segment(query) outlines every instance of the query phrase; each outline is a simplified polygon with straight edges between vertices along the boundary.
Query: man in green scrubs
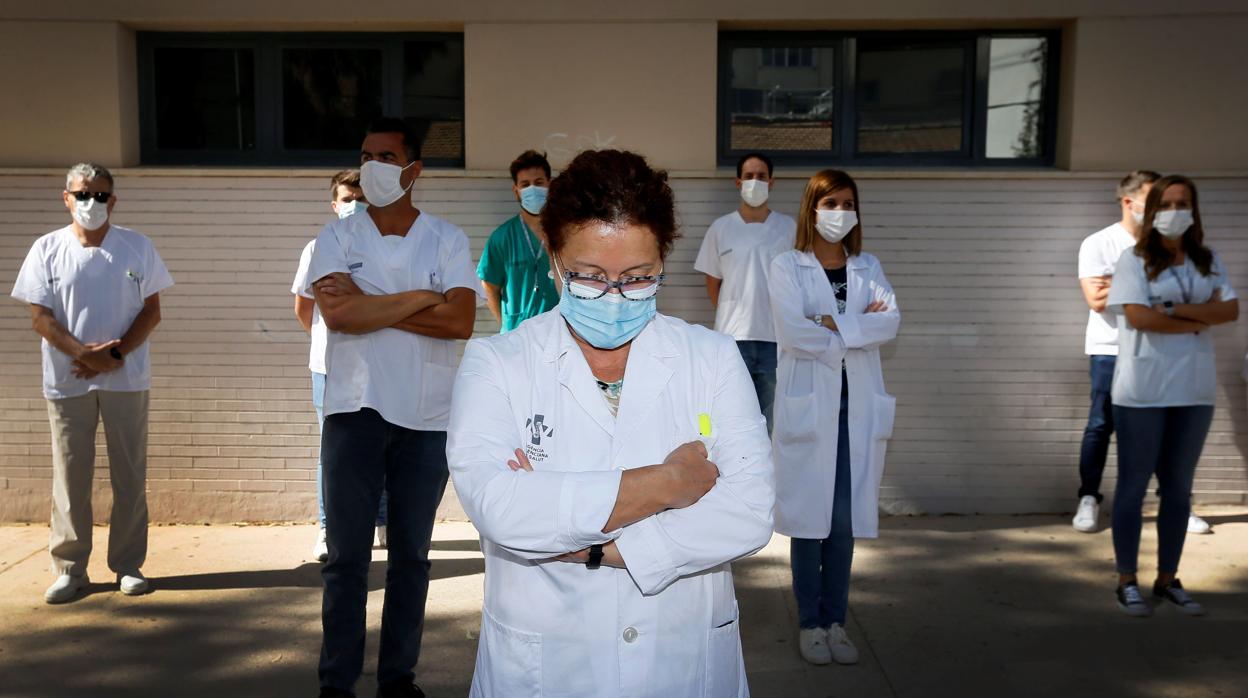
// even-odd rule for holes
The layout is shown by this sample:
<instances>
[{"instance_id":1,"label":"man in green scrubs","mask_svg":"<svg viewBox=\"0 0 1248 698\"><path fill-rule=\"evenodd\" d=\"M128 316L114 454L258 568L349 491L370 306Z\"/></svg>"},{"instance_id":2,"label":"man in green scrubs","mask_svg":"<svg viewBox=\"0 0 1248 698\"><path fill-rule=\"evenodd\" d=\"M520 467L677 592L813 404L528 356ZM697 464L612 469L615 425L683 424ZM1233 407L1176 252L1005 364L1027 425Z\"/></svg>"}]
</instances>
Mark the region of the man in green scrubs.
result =
<instances>
[{"instance_id":1,"label":"man in green scrubs","mask_svg":"<svg viewBox=\"0 0 1248 698\"><path fill-rule=\"evenodd\" d=\"M556 307L559 301L540 223L539 215L544 205L551 175L551 168L544 154L529 150L519 156L510 166L514 195L520 204L520 212L493 231L487 242L479 263L477 272L484 285L487 303L492 315L501 323L501 333L512 330L525 320Z\"/></svg>"}]
</instances>

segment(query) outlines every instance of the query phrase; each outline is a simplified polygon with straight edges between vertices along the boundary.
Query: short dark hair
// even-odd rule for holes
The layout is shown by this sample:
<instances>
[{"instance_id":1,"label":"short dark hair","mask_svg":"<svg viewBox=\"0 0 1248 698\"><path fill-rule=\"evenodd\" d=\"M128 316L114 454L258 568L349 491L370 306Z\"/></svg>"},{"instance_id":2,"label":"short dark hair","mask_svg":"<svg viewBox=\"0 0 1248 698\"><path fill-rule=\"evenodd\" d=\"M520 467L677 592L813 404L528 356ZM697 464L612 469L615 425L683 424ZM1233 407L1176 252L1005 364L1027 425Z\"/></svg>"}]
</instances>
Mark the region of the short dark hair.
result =
<instances>
[{"instance_id":1,"label":"short dark hair","mask_svg":"<svg viewBox=\"0 0 1248 698\"><path fill-rule=\"evenodd\" d=\"M334 175L331 181L331 196L336 197L338 186L345 186L360 189L360 170L351 169L341 171Z\"/></svg>"},{"instance_id":2,"label":"short dark hair","mask_svg":"<svg viewBox=\"0 0 1248 698\"><path fill-rule=\"evenodd\" d=\"M1117 197L1119 199L1136 194L1143 186L1152 184L1158 181L1162 177L1159 173L1148 170L1134 170L1126 175L1120 182L1116 190Z\"/></svg>"},{"instance_id":3,"label":"short dark hair","mask_svg":"<svg viewBox=\"0 0 1248 698\"><path fill-rule=\"evenodd\" d=\"M371 121L366 130L366 135L381 133L396 133L401 135L409 162L421 160L421 142L415 131L405 120L392 117L380 117Z\"/></svg>"},{"instance_id":4,"label":"short dark hair","mask_svg":"<svg viewBox=\"0 0 1248 698\"><path fill-rule=\"evenodd\" d=\"M551 167L547 159L546 154L530 149L518 156L510 165L510 173L514 184L516 183L519 172L536 167L541 167L545 173L547 179L550 179L552 172Z\"/></svg>"},{"instance_id":5,"label":"short dark hair","mask_svg":"<svg viewBox=\"0 0 1248 698\"><path fill-rule=\"evenodd\" d=\"M768 177L773 177L773 163L770 157L763 153L759 152L751 152L742 156L738 161L736 167L736 175L738 179L742 176L745 163L751 159L757 159L763 162L767 166Z\"/></svg>"},{"instance_id":6,"label":"short dark hair","mask_svg":"<svg viewBox=\"0 0 1248 698\"><path fill-rule=\"evenodd\" d=\"M631 224L648 228L656 237L662 257L666 258L679 234L675 214L674 196L665 171L652 169L643 156L628 151L610 150L588 150L579 154L551 183L546 203L541 214L541 223L551 250L557 253L562 249L573 226L595 221L611 224Z\"/></svg>"}]
</instances>

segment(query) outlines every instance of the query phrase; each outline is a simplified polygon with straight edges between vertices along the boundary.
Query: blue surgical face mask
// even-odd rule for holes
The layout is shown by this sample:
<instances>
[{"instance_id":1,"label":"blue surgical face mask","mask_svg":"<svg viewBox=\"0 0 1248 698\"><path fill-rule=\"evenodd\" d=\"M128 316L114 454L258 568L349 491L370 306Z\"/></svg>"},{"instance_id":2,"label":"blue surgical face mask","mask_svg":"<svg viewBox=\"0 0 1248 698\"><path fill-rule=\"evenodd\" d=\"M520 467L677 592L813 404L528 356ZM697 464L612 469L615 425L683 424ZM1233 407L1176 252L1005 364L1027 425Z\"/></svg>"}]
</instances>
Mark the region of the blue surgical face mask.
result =
<instances>
[{"instance_id":1,"label":"blue surgical face mask","mask_svg":"<svg viewBox=\"0 0 1248 698\"><path fill-rule=\"evenodd\" d=\"M643 300L630 300L615 292L610 292L597 299L590 300L576 297L570 287L574 285L564 280L559 306L560 312L575 333L591 345L600 349L615 349L631 341L641 332L657 311L655 294ZM581 295L592 295L595 291L586 289Z\"/></svg>"},{"instance_id":2,"label":"blue surgical face mask","mask_svg":"<svg viewBox=\"0 0 1248 698\"><path fill-rule=\"evenodd\" d=\"M538 215L544 206L547 198L548 188L536 185L532 185L519 190L520 202L523 209L527 212L533 215Z\"/></svg>"},{"instance_id":3,"label":"blue surgical face mask","mask_svg":"<svg viewBox=\"0 0 1248 698\"><path fill-rule=\"evenodd\" d=\"M359 200L348 202L337 204L337 214L340 220L346 218L358 212L361 212L367 208L367 204Z\"/></svg>"}]
</instances>

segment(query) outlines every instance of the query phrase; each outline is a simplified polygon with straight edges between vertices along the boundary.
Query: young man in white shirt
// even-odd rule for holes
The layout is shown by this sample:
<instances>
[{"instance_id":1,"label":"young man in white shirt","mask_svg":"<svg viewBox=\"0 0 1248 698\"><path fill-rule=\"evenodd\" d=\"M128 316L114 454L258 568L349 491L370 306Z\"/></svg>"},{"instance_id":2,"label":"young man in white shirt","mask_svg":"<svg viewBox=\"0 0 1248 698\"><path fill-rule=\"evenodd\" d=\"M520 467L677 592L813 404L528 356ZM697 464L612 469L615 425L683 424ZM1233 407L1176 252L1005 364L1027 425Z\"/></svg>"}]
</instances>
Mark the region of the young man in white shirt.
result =
<instances>
[{"instance_id":1,"label":"young man in white shirt","mask_svg":"<svg viewBox=\"0 0 1248 698\"><path fill-rule=\"evenodd\" d=\"M775 336L767 288L766 272L776 255L794 247L796 223L792 217L770 210L767 201L774 182L772 160L763 153L748 153L737 162L735 183L742 199L736 210L716 220L707 231L694 265L696 270L704 273L708 296L716 309L715 330L730 335L735 339L753 381L761 409L771 431L776 378L777 356Z\"/></svg>"},{"instance_id":2,"label":"young man in white shirt","mask_svg":"<svg viewBox=\"0 0 1248 698\"><path fill-rule=\"evenodd\" d=\"M383 487L389 490L388 565L377 673L378 697L424 696L412 681L419 655L429 577L429 550L435 514L447 481L446 434L456 362L455 340L470 337L481 292L471 261L467 237L460 229L416 208L409 193L421 170L418 140L403 120L381 119L371 124L361 150L361 187L370 207L364 212L331 222L317 239L308 275L316 304L328 329L322 450L329 558L324 566L323 641L319 670L322 696L351 696L362 669L373 523Z\"/></svg>"},{"instance_id":3,"label":"young man in white shirt","mask_svg":"<svg viewBox=\"0 0 1248 698\"><path fill-rule=\"evenodd\" d=\"M312 400L321 428L324 420L323 403L326 376L325 357L327 331L308 288L307 274L315 246L315 238L304 247L291 291L295 298L295 316L311 339L309 366L312 376ZM331 180L331 208L340 220L365 209L367 204L360 187L359 170L339 171ZM322 464L318 453L317 474L318 506L318 535L313 551L313 558L323 563L328 557ZM376 524L376 542L384 549L387 543L386 526L387 496L383 489Z\"/></svg>"},{"instance_id":4,"label":"young man in white shirt","mask_svg":"<svg viewBox=\"0 0 1248 698\"><path fill-rule=\"evenodd\" d=\"M1085 352L1090 358L1091 406L1081 445L1079 504L1072 524L1076 530L1090 533L1098 530L1100 502L1104 499L1100 491L1110 440L1114 430L1110 392L1118 353L1117 317L1106 308L1114 268L1125 249L1135 246L1142 219L1145 200L1153 183L1161 177L1157 172L1138 170L1126 175L1119 183L1117 191L1122 219L1083 240L1079 253L1078 274L1081 290L1090 309L1085 340ZM1208 522L1193 514L1189 520L1189 533L1209 533Z\"/></svg>"},{"instance_id":5,"label":"young man in white shirt","mask_svg":"<svg viewBox=\"0 0 1248 698\"><path fill-rule=\"evenodd\" d=\"M174 283L151 241L140 233L110 224L109 218L116 204L113 177L103 166L78 163L68 172L63 200L73 220L69 226L40 237L30 249L16 280L11 296L29 305L34 331L42 337L43 391L47 401L52 437L53 472L50 552L58 577L45 593L46 603L63 603L73 599L88 586L87 567L92 547L92 492L97 424L103 420L113 495L107 561L125 595L147 593L150 585L140 570L147 553L146 461L150 375L147 339L160 321L159 293Z\"/></svg>"}]
</instances>

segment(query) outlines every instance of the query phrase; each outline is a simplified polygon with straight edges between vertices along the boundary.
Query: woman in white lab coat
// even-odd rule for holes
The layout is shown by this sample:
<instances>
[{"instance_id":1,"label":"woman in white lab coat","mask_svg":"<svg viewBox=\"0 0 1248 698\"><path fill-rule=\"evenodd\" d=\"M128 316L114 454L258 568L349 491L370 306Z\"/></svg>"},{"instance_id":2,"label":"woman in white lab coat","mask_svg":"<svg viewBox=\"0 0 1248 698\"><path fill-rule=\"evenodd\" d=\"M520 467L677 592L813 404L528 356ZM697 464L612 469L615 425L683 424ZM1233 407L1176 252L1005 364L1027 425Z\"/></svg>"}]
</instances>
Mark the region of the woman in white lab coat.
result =
<instances>
[{"instance_id":1,"label":"woman in white lab coat","mask_svg":"<svg viewBox=\"0 0 1248 698\"><path fill-rule=\"evenodd\" d=\"M656 313L655 299L663 280L663 262L677 235L672 194L664 173L652 170L641 156L619 151L586 151L551 183L542 221L562 291L559 308L533 318L511 333L469 342L454 389L447 456L458 497L480 533L486 564L483 617L472 696L748 696L730 562L759 550L772 533L773 473L767 433L750 378L732 338Z\"/></svg>"},{"instance_id":2,"label":"woman in white lab coat","mask_svg":"<svg viewBox=\"0 0 1248 698\"><path fill-rule=\"evenodd\" d=\"M809 663L856 663L859 654L844 631L854 539L878 536L878 497L887 440L892 434L896 400L885 391L878 347L895 338L901 321L896 299L877 258L861 250L863 234L856 183L843 171L823 170L809 179L799 211L795 249L777 256L770 266L769 287L780 357L778 368L773 441L777 484L776 531L791 537L793 584L799 612L799 651Z\"/></svg>"}]
</instances>

